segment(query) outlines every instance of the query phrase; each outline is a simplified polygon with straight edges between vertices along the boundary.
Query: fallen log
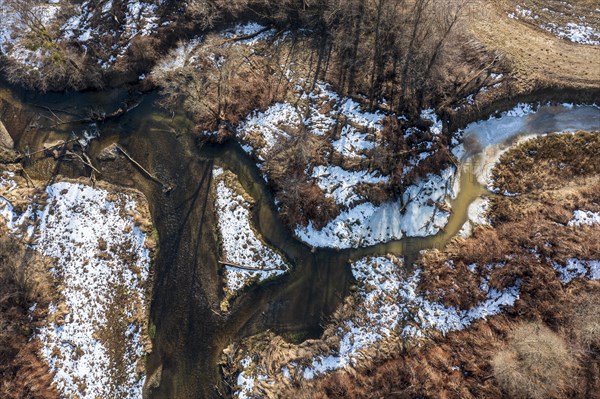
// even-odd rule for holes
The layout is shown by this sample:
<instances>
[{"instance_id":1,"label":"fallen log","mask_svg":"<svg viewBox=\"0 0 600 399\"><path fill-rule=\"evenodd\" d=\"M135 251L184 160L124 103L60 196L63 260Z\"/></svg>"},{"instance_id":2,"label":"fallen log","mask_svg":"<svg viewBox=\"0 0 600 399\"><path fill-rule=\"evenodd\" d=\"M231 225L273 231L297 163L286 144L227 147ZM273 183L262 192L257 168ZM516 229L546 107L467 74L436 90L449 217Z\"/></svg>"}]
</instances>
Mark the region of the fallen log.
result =
<instances>
[{"instance_id":1,"label":"fallen log","mask_svg":"<svg viewBox=\"0 0 600 399\"><path fill-rule=\"evenodd\" d=\"M279 268L263 268L261 269L253 268L237 264L232 262L224 261L219 260L218 263L224 266L228 266L244 270L253 271L270 271L283 270Z\"/></svg>"},{"instance_id":2,"label":"fallen log","mask_svg":"<svg viewBox=\"0 0 600 399\"><path fill-rule=\"evenodd\" d=\"M139 163L132 157L128 154L126 150L122 148L119 144L116 144L116 148L132 163L142 171L147 176L153 181L162 186L163 192L168 193L174 188L171 184L165 183L153 174L147 170Z\"/></svg>"}]
</instances>

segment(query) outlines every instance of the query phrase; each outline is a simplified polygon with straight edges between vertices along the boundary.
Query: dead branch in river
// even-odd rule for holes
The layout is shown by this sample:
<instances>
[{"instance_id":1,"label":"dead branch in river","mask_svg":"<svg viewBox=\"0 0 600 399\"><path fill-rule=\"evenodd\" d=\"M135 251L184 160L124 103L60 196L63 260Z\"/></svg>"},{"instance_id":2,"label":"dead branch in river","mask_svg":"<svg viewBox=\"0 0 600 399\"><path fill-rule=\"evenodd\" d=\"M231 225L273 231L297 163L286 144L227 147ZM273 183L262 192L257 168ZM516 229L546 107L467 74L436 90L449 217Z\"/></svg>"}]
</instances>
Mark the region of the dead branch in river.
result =
<instances>
[{"instance_id":1,"label":"dead branch in river","mask_svg":"<svg viewBox=\"0 0 600 399\"><path fill-rule=\"evenodd\" d=\"M260 268L262 269L253 268L237 264L232 262L222 261L218 261L218 263L224 266L228 266L244 270L253 271L270 271L283 270L279 268Z\"/></svg>"},{"instance_id":2,"label":"dead branch in river","mask_svg":"<svg viewBox=\"0 0 600 399\"><path fill-rule=\"evenodd\" d=\"M116 148L132 163L142 171L143 171L145 175L155 182L159 184L163 187L163 192L167 193L174 189L172 185L164 182L147 170L139 163L132 157L118 144L116 144Z\"/></svg>"}]
</instances>

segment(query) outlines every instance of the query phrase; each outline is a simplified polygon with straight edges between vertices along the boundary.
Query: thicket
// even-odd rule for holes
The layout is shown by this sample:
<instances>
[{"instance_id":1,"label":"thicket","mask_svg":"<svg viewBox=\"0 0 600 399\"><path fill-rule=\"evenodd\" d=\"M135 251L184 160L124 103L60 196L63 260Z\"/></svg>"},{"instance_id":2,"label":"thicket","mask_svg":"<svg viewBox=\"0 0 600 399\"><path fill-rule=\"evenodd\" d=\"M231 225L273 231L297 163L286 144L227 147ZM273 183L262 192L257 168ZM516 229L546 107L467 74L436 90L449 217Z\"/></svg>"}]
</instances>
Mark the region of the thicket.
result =
<instances>
[{"instance_id":1,"label":"thicket","mask_svg":"<svg viewBox=\"0 0 600 399\"><path fill-rule=\"evenodd\" d=\"M571 352L565 340L541 323L526 323L516 327L510 336L506 347L498 352L493 358L491 362L495 377L504 390L512 397L537 399L558 398L565 397L576 366L575 357Z\"/></svg>"},{"instance_id":2,"label":"thicket","mask_svg":"<svg viewBox=\"0 0 600 399\"><path fill-rule=\"evenodd\" d=\"M48 269L51 265L48 260L29 248L25 244L2 228L0 232L0 397L10 399L31 399L35 398L46 399L58 398L58 394L52 384L52 378L47 365L37 357L38 343L31 339L33 329L42 318L52 297L53 290L48 275Z\"/></svg>"},{"instance_id":3,"label":"thicket","mask_svg":"<svg viewBox=\"0 0 600 399\"><path fill-rule=\"evenodd\" d=\"M460 0L445 2L430 0L290 0L277 1L261 0L243 0L234 2L197 0L190 2L187 10L189 17L201 21L201 27L212 28L220 21L241 18L258 18L283 30L308 29L316 54L313 65L313 75L333 83L338 91L349 96L362 95L371 108L377 107L382 98L386 98L389 110L413 114L431 102L447 103L476 91L495 69L501 67L502 61L498 55L489 53L467 35L464 26L473 11L471 2Z\"/></svg>"}]
</instances>

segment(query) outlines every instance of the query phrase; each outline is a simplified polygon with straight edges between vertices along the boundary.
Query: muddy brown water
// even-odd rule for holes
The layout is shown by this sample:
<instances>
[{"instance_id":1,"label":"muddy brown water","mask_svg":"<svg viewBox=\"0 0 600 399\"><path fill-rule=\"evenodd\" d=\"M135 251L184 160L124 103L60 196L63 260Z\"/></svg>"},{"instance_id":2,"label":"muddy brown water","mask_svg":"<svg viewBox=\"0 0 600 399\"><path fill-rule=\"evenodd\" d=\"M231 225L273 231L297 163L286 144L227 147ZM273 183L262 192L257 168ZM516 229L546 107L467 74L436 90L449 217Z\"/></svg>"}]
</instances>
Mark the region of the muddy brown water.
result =
<instances>
[{"instance_id":1,"label":"muddy brown water","mask_svg":"<svg viewBox=\"0 0 600 399\"><path fill-rule=\"evenodd\" d=\"M192 126L184 116L168 114L155 105L157 94L151 93L142 95L126 88L101 93L57 94L44 95L12 89L4 84L4 92L9 89L14 101L43 118L34 118L35 128L14 134L18 148L39 148L43 142L94 128L100 131L101 137L91 144L90 153L96 155L109 144L117 142L157 177L175 186L171 192L165 194L161 187L123 159L112 162L98 162L103 178L114 183L138 188L146 195L159 237L160 249L153 265L155 280L151 308L151 319L156 328L153 353L148 358L148 375L161 366L163 370L161 384L148 395L156 399L226 397L230 393L223 383L218 364L222 350L232 342L268 329L304 338L318 337L329 317L346 296L353 281L348 262L367 256L391 254L404 256L410 264L422 249L441 248L458 232L467 219L467 209L473 200L489 192L478 183L474 173L476 158L466 163L460 176L460 192L452 204L453 212L445 229L436 235L422 238L408 238L366 248L346 250L313 249L295 239L279 218L271 195L255 164L236 143L201 146L189 132ZM250 287L234 301L230 313L219 313L222 285L218 263L218 245L215 232L216 217L209 191L214 164L230 169L237 174L242 185L256 201L252 216L255 226L269 244L278 249L294 266L294 270L280 278ZM65 121L89 114L90 110L111 112L132 97L141 99L141 104L121 117L92 126L88 123L57 124L57 117ZM534 121L527 126L528 132L537 132L537 126L552 130L552 119L550 111L538 123ZM589 130L598 129L598 112L589 116ZM71 175L85 171L65 165L59 172Z\"/></svg>"}]
</instances>

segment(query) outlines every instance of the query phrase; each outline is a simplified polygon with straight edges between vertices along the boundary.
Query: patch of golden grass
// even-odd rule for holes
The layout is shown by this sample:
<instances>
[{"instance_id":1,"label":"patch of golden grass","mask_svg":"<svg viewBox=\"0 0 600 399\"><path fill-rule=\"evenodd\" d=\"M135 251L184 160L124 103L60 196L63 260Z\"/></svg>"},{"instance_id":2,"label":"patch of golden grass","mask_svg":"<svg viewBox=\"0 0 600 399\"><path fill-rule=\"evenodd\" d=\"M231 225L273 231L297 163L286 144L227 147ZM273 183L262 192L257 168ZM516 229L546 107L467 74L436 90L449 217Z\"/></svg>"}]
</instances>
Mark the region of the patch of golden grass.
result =
<instances>
[{"instance_id":1,"label":"patch of golden grass","mask_svg":"<svg viewBox=\"0 0 600 399\"><path fill-rule=\"evenodd\" d=\"M576 366L575 356L569 351L567 342L542 323L526 323L516 327L509 339L507 347L496 354L491 362L493 368L494 376L505 391L512 397L519 398L544 399L565 397L568 385Z\"/></svg>"}]
</instances>

